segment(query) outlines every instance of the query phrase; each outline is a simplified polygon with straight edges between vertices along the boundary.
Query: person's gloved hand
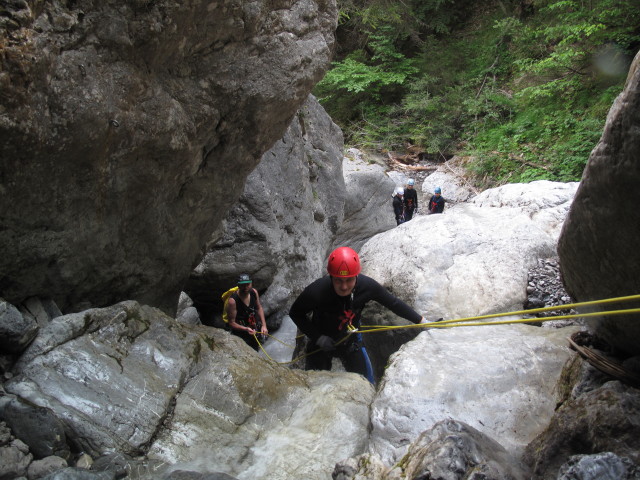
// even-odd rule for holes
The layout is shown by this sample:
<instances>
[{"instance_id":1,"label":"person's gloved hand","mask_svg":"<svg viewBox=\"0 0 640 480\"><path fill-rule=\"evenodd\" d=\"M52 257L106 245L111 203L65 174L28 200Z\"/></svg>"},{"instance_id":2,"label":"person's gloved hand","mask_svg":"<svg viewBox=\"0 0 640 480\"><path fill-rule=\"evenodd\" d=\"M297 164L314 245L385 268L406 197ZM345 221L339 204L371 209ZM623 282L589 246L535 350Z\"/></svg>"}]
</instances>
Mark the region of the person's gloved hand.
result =
<instances>
[{"instance_id":1,"label":"person's gloved hand","mask_svg":"<svg viewBox=\"0 0 640 480\"><path fill-rule=\"evenodd\" d=\"M325 335L321 335L316 341L316 345L326 352L333 350L335 347L335 341L330 337Z\"/></svg>"}]
</instances>

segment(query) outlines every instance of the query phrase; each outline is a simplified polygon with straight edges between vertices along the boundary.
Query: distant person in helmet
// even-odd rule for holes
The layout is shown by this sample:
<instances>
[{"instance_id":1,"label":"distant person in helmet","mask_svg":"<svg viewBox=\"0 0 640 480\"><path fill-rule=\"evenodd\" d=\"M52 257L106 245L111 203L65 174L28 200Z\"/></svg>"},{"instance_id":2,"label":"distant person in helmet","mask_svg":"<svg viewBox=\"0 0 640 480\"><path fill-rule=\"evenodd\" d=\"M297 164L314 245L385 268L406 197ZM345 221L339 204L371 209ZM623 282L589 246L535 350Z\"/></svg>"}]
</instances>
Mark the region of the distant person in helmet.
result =
<instances>
[{"instance_id":1,"label":"distant person in helmet","mask_svg":"<svg viewBox=\"0 0 640 480\"><path fill-rule=\"evenodd\" d=\"M409 179L407 182L406 188L404 191L403 204L404 202L404 211L405 221L410 221L412 218L414 213L418 208L418 198L416 190L414 188L415 183L414 179Z\"/></svg>"},{"instance_id":2,"label":"distant person in helmet","mask_svg":"<svg viewBox=\"0 0 640 480\"><path fill-rule=\"evenodd\" d=\"M340 358L347 371L361 374L374 384L373 370L360 333L349 334L349 327L360 328L361 313L367 302L374 300L389 309L397 315L414 323L426 323L425 319L404 302L394 296L375 280L362 274L359 256L354 250L348 247L339 247L330 254L327 267L328 274L307 286L290 308L290 317L308 339L305 370L330 370L333 356Z\"/></svg>"},{"instance_id":3,"label":"distant person in helmet","mask_svg":"<svg viewBox=\"0 0 640 480\"><path fill-rule=\"evenodd\" d=\"M444 209L445 204L445 200L441 195L441 188L436 186L434 193L429 202L429 214L438 213L442 213Z\"/></svg>"},{"instance_id":4,"label":"distant person in helmet","mask_svg":"<svg viewBox=\"0 0 640 480\"><path fill-rule=\"evenodd\" d=\"M241 274L237 279L238 290L231 295L227 302L226 312L231 333L241 338L250 346L258 351L259 345L255 336L256 334L267 335L268 331L265 320L263 309L260 302L259 295L256 289L252 287L252 280L248 274Z\"/></svg>"},{"instance_id":5,"label":"distant person in helmet","mask_svg":"<svg viewBox=\"0 0 640 480\"><path fill-rule=\"evenodd\" d=\"M393 199L392 204L397 225L399 225L405 221L404 212L404 202L403 198L404 194L404 189L401 187L397 187L392 195Z\"/></svg>"}]
</instances>

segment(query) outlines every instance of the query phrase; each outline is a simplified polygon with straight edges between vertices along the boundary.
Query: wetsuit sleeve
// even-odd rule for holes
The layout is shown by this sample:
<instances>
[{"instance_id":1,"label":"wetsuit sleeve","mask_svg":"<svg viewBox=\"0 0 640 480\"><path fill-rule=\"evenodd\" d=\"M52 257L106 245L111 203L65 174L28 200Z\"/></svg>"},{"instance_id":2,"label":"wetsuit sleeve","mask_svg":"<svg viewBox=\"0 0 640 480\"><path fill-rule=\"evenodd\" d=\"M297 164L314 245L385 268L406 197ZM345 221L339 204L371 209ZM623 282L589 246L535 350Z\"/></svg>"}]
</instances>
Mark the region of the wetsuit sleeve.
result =
<instances>
[{"instance_id":1,"label":"wetsuit sleeve","mask_svg":"<svg viewBox=\"0 0 640 480\"><path fill-rule=\"evenodd\" d=\"M314 296L312 292L313 284L305 288L305 289L294 302L289 312L289 315L293 321L306 336L312 339L317 339L321 334L314 326L308 317L308 314L313 311L315 305Z\"/></svg>"},{"instance_id":2,"label":"wetsuit sleeve","mask_svg":"<svg viewBox=\"0 0 640 480\"><path fill-rule=\"evenodd\" d=\"M399 316L413 323L420 323L422 316L407 304L393 295L385 288L377 282L372 281L372 287L374 295L373 299Z\"/></svg>"}]
</instances>

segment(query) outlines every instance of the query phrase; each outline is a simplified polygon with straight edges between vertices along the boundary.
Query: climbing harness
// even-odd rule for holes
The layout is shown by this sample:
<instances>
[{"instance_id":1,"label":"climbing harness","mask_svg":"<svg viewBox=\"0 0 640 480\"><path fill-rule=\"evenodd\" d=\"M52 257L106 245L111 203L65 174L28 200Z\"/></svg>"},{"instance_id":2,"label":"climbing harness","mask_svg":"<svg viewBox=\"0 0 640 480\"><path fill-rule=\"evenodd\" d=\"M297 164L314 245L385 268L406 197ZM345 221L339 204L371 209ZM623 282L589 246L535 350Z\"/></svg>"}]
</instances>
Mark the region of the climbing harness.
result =
<instances>
[{"instance_id":1,"label":"climbing harness","mask_svg":"<svg viewBox=\"0 0 640 480\"><path fill-rule=\"evenodd\" d=\"M524 318L494 321L479 321L483 320L512 316L527 315L558 310L565 310L584 307L640 300L640 295L635 295L561 305L557 306L484 315L448 320L442 320L430 323L419 324L386 326L370 325L361 325L357 328L347 323L348 334L336 342L336 346L346 341L354 334L374 333L391 330L417 328L425 329L482 326L487 325L491 326L524 323L536 323L559 320L590 317L627 315L640 312L640 308L636 308L554 316L542 318ZM292 364L308 356L321 351L320 349L304 354L288 362L277 362L268 355L259 339L254 335L262 351L270 361L283 365ZM268 336L289 347L295 348L268 334Z\"/></svg>"}]
</instances>

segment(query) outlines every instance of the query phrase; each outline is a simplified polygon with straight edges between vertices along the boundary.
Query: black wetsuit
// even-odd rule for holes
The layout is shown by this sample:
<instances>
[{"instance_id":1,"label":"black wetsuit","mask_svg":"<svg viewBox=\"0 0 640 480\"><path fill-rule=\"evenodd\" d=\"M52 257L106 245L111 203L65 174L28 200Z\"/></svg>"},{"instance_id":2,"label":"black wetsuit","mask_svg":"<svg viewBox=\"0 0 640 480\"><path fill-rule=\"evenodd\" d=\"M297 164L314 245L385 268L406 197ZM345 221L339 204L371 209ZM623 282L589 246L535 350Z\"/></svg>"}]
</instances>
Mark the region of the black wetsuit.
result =
<instances>
[{"instance_id":1,"label":"black wetsuit","mask_svg":"<svg viewBox=\"0 0 640 480\"><path fill-rule=\"evenodd\" d=\"M430 200L429 205L429 209L430 213L442 213L444 209L445 204L445 200L440 196L433 195Z\"/></svg>"},{"instance_id":2,"label":"black wetsuit","mask_svg":"<svg viewBox=\"0 0 640 480\"><path fill-rule=\"evenodd\" d=\"M393 198L392 204L393 206L395 218L398 226L399 225L404 222L404 204L402 198L396 195Z\"/></svg>"},{"instance_id":3,"label":"black wetsuit","mask_svg":"<svg viewBox=\"0 0 640 480\"><path fill-rule=\"evenodd\" d=\"M405 208L404 210L405 214L405 221L411 220L414 212L418 207L418 198L416 190L412 188L405 189L404 200L403 200Z\"/></svg>"},{"instance_id":4,"label":"black wetsuit","mask_svg":"<svg viewBox=\"0 0 640 480\"><path fill-rule=\"evenodd\" d=\"M393 295L375 280L360 273L357 278L356 287L351 295L342 297L335 292L330 276L325 276L308 285L293 304L290 310L290 316L299 329L310 339L307 348L307 354L318 350L317 339L323 335L329 336L337 342L349 335L348 325L359 328L363 309L368 301L373 300L390 309L393 313L414 323L419 323L422 317L404 302ZM347 371L359 373L374 383L373 371L366 351L362 343L361 334L352 334L331 352L320 351L307 356L305 368L309 370L330 370L332 357L340 357ZM312 313L311 319L306 315Z\"/></svg>"},{"instance_id":5,"label":"black wetsuit","mask_svg":"<svg viewBox=\"0 0 640 480\"><path fill-rule=\"evenodd\" d=\"M236 306L236 315L235 322L242 326L252 328L258 333L260 332L262 326L261 321L257 313L257 297L252 287L249 291L250 295L250 299L248 307L240 298L237 291L235 292L229 297L234 299ZM260 348L254 336L245 331L231 329L231 333L242 338L247 344L256 350Z\"/></svg>"}]
</instances>

